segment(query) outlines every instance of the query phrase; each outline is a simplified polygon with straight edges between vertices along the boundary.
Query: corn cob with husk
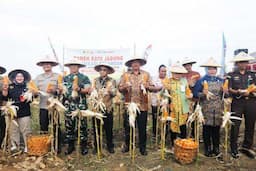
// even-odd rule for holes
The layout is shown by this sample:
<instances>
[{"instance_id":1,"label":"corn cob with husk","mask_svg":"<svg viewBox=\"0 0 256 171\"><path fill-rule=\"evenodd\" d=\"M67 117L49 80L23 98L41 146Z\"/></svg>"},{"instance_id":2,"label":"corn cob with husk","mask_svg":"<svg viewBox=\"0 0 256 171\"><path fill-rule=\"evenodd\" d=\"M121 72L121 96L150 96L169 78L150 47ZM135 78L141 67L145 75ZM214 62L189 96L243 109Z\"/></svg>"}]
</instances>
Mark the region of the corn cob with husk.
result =
<instances>
[{"instance_id":1,"label":"corn cob with husk","mask_svg":"<svg viewBox=\"0 0 256 171\"><path fill-rule=\"evenodd\" d=\"M221 128L224 128L225 129L225 133L224 146L225 153L224 154L224 161L227 162L228 162L228 134L230 129L230 125L233 124L231 120L231 119L238 120L242 120L242 118L234 116L231 115L235 112L230 112L232 99L230 98L226 98L222 100L224 100L224 110L222 118L222 123Z\"/></svg>"},{"instance_id":2,"label":"corn cob with husk","mask_svg":"<svg viewBox=\"0 0 256 171\"><path fill-rule=\"evenodd\" d=\"M191 78L192 80L196 80L200 78L200 75L196 74L197 75L193 75Z\"/></svg>"},{"instance_id":3,"label":"corn cob with husk","mask_svg":"<svg viewBox=\"0 0 256 171\"><path fill-rule=\"evenodd\" d=\"M136 137L135 132L136 128L135 130L135 123L137 115L137 113L140 114L139 106L136 103L132 102L128 104L127 109L129 117L130 133L130 145L129 145L131 160L132 158L132 163L134 163L135 155L135 142L136 144L135 137Z\"/></svg>"},{"instance_id":4,"label":"corn cob with husk","mask_svg":"<svg viewBox=\"0 0 256 171\"><path fill-rule=\"evenodd\" d=\"M62 114L65 114L63 113L67 110L66 108L58 99L53 97L49 97L48 100L49 103L47 107L48 109L48 110L52 111L55 110Z\"/></svg>"},{"instance_id":5,"label":"corn cob with husk","mask_svg":"<svg viewBox=\"0 0 256 171\"><path fill-rule=\"evenodd\" d=\"M148 94L147 93L147 91L144 85L145 84L147 84L148 80L148 75L147 74L143 74L143 83L141 85L141 89L144 95Z\"/></svg>"},{"instance_id":6,"label":"corn cob with husk","mask_svg":"<svg viewBox=\"0 0 256 171\"><path fill-rule=\"evenodd\" d=\"M213 93L209 91L209 86L207 81L205 80L204 79L203 85L203 89L206 90L207 90L206 99L209 100L215 95Z\"/></svg>"},{"instance_id":7,"label":"corn cob with husk","mask_svg":"<svg viewBox=\"0 0 256 171\"><path fill-rule=\"evenodd\" d=\"M94 117L100 120L100 122L103 126L104 123L103 118L107 117L105 116L101 113L95 112L92 111L87 109L88 110L77 110L73 111L70 115L72 118L77 117L80 113L81 117L91 118Z\"/></svg>"},{"instance_id":8,"label":"corn cob with husk","mask_svg":"<svg viewBox=\"0 0 256 171\"><path fill-rule=\"evenodd\" d=\"M71 95L73 99L77 98L78 96L78 92L75 90L74 89L78 88L78 76L74 76L73 80L72 89L73 87L72 94Z\"/></svg>"},{"instance_id":9,"label":"corn cob with husk","mask_svg":"<svg viewBox=\"0 0 256 171\"><path fill-rule=\"evenodd\" d=\"M162 82L162 83L164 87L165 88L169 87L170 82L169 77L168 79L167 77L163 79Z\"/></svg>"},{"instance_id":10,"label":"corn cob with husk","mask_svg":"<svg viewBox=\"0 0 256 171\"><path fill-rule=\"evenodd\" d=\"M33 81L30 81L27 86L28 86L28 90L24 93L22 95L20 98L21 98L21 101L25 101L30 102L33 100L33 92L36 93L38 93L42 95L43 96L49 96L49 94L45 92L39 90L36 85Z\"/></svg>"},{"instance_id":11,"label":"corn cob with husk","mask_svg":"<svg viewBox=\"0 0 256 171\"><path fill-rule=\"evenodd\" d=\"M9 83L9 81L8 76L4 76L3 79L3 85L8 85Z\"/></svg>"},{"instance_id":12,"label":"corn cob with husk","mask_svg":"<svg viewBox=\"0 0 256 171\"><path fill-rule=\"evenodd\" d=\"M228 89L229 83L229 81L230 80L226 79L223 84L222 86L223 92L222 96L222 100L224 100L225 95L225 91L229 90Z\"/></svg>"},{"instance_id":13,"label":"corn cob with husk","mask_svg":"<svg viewBox=\"0 0 256 171\"><path fill-rule=\"evenodd\" d=\"M100 96L95 88L95 84L93 87L94 88L90 95L88 99L89 105L89 109L92 109L90 110L82 111L82 115L85 117L94 117L94 119L96 138L97 149L98 159L102 158L101 157L102 145L102 132L103 119L101 118L106 117L101 113L105 113L106 108L104 103L102 97L100 97ZM99 135L98 130L97 119L101 121L100 129L100 133Z\"/></svg>"},{"instance_id":14,"label":"corn cob with husk","mask_svg":"<svg viewBox=\"0 0 256 171\"><path fill-rule=\"evenodd\" d=\"M46 90L46 92L51 91L53 87L53 84L52 83L48 83Z\"/></svg>"},{"instance_id":15,"label":"corn cob with husk","mask_svg":"<svg viewBox=\"0 0 256 171\"><path fill-rule=\"evenodd\" d=\"M63 113L67 110L66 108L58 99L53 97L49 97L48 100L48 105L47 107L51 116L51 131L52 139L51 137L52 142L52 152L54 152L56 156L57 155L57 151L58 145L58 136L59 122L60 114L65 114ZM55 133L55 141L54 139L53 137L54 133L54 125L56 125ZM55 144L55 149L53 146ZM54 140L55 142L54 144Z\"/></svg>"},{"instance_id":16,"label":"corn cob with husk","mask_svg":"<svg viewBox=\"0 0 256 171\"><path fill-rule=\"evenodd\" d=\"M60 74L59 73L57 81L58 85L62 90L63 87L63 76Z\"/></svg>"},{"instance_id":17,"label":"corn cob with husk","mask_svg":"<svg viewBox=\"0 0 256 171\"><path fill-rule=\"evenodd\" d=\"M76 109L78 110L73 111L69 116L73 117L71 118L78 117L78 122L77 126L78 134L78 141L77 143L79 149L80 145L80 133L81 119L82 117L86 117L86 118L90 117L96 119L94 121L95 126L96 138L97 149L98 159L102 158L101 157L102 141L102 127L104 123L103 118L107 117L105 116L101 113L96 112L86 109L88 110L82 110ZM98 130L97 119L100 120L100 137L98 131ZM78 155L79 154L79 150L78 149L77 153L78 151ZM101 141L98 140L100 139Z\"/></svg>"},{"instance_id":18,"label":"corn cob with husk","mask_svg":"<svg viewBox=\"0 0 256 171\"><path fill-rule=\"evenodd\" d=\"M15 102L11 101L7 101L5 105L1 107L1 109L5 117L5 121L6 125L5 130L5 134L3 146L4 147L3 149L4 155L5 153L7 148L9 136L11 135L9 135L10 133L11 123L13 123L17 126L18 126L17 122L13 119L16 117L17 117L17 110L20 109L16 106L12 104Z\"/></svg>"},{"instance_id":19,"label":"corn cob with husk","mask_svg":"<svg viewBox=\"0 0 256 171\"><path fill-rule=\"evenodd\" d=\"M195 125L195 141L199 143L199 135L200 131L198 130L201 128L199 127L203 125L205 121L204 118L202 111L202 109L200 105L198 103L195 110L188 118L187 122L187 126L190 130L191 129L191 125L194 121Z\"/></svg>"},{"instance_id":20,"label":"corn cob with husk","mask_svg":"<svg viewBox=\"0 0 256 171\"><path fill-rule=\"evenodd\" d=\"M255 84L252 84L248 86L247 91L249 93L251 93L256 92L256 88Z\"/></svg>"},{"instance_id":21,"label":"corn cob with husk","mask_svg":"<svg viewBox=\"0 0 256 171\"><path fill-rule=\"evenodd\" d=\"M232 114L235 112L231 112L225 111L224 110L222 119L222 123L221 127L224 128L227 124L231 124L234 123L230 120L242 120L242 118L236 116L232 116Z\"/></svg>"},{"instance_id":22,"label":"corn cob with husk","mask_svg":"<svg viewBox=\"0 0 256 171\"><path fill-rule=\"evenodd\" d=\"M193 96L192 92L189 86L187 84L185 91L186 97L188 98L192 98Z\"/></svg>"}]
</instances>

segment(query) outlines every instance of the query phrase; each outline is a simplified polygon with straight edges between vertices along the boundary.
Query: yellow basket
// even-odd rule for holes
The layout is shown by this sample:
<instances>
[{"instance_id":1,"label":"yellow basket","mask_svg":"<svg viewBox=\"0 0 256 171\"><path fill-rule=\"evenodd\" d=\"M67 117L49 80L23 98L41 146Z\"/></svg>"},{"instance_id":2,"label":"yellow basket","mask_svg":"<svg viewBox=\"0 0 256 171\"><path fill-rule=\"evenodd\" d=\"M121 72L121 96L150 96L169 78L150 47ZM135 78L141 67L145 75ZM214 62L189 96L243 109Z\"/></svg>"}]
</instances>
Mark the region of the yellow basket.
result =
<instances>
[{"instance_id":1,"label":"yellow basket","mask_svg":"<svg viewBox=\"0 0 256 171\"><path fill-rule=\"evenodd\" d=\"M27 137L28 153L29 155L40 156L41 156L49 152L50 145L51 141L51 139L50 135L44 134L40 135L31 135Z\"/></svg>"},{"instance_id":2,"label":"yellow basket","mask_svg":"<svg viewBox=\"0 0 256 171\"><path fill-rule=\"evenodd\" d=\"M175 158L179 163L184 164L189 164L193 162L196 159L198 150L198 143L194 142L194 140L190 139L176 139L174 143L174 152Z\"/></svg>"}]
</instances>

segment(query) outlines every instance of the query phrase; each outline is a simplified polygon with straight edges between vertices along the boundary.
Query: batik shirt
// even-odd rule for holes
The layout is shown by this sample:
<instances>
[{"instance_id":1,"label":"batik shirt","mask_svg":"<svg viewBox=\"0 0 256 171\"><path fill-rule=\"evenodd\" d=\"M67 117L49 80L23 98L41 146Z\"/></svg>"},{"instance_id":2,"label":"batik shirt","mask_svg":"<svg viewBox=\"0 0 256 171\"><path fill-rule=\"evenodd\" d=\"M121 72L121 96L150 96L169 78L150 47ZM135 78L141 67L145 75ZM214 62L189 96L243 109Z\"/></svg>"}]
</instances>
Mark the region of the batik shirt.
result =
<instances>
[{"instance_id":1,"label":"batik shirt","mask_svg":"<svg viewBox=\"0 0 256 171\"><path fill-rule=\"evenodd\" d=\"M121 93L123 94L125 98L125 102L128 103L133 102L138 104L140 110L143 111L148 111L148 96L147 92L144 96L142 89L141 91L141 84L146 84L153 85L149 73L145 71L141 70L140 71L138 75L135 75L132 71L124 73L121 78L120 83L120 85L124 85L124 84L129 82L131 84L131 88L127 91L127 90L122 91Z\"/></svg>"},{"instance_id":2,"label":"batik shirt","mask_svg":"<svg viewBox=\"0 0 256 171\"><path fill-rule=\"evenodd\" d=\"M111 112L113 108L113 98L116 94L116 82L113 78L109 77L104 78L98 77L93 81L93 89L94 87L97 91L100 97L101 98L103 99L103 103L105 104L107 111L107 112Z\"/></svg>"}]
</instances>

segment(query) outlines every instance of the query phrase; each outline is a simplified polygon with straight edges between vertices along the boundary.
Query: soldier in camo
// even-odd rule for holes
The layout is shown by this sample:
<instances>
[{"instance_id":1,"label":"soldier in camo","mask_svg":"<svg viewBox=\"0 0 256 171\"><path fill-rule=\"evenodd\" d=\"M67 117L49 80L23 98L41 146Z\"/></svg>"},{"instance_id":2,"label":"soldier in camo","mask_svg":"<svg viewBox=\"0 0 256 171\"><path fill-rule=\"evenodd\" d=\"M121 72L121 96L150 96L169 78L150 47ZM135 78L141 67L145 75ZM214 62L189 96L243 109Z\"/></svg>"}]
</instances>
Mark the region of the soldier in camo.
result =
<instances>
[{"instance_id":1,"label":"soldier in camo","mask_svg":"<svg viewBox=\"0 0 256 171\"><path fill-rule=\"evenodd\" d=\"M86 110L87 108L86 93L87 95L90 91L91 87L89 78L85 75L79 72L79 68L84 67L86 66L78 61L74 60L71 61L65 64L66 67L69 67L70 73L70 74L65 77L64 78L64 85L66 86L67 90L67 91L64 95L63 103L67 109L65 116L66 140L67 138L68 142L68 147L65 153L67 155L72 153L75 149L75 139L80 138L81 142L80 147L81 145L81 154L85 156L88 152L87 143L87 122L86 118L82 118L81 121L80 133L80 137L78 137L77 136L77 123L78 117L72 118L70 115L72 112L78 109L82 110ZM78 77L78 86L73 86L73 82L75 77ZM76 97L72 95L72 91L76 91L78 95Z\"/></svg>"}]
</instances>

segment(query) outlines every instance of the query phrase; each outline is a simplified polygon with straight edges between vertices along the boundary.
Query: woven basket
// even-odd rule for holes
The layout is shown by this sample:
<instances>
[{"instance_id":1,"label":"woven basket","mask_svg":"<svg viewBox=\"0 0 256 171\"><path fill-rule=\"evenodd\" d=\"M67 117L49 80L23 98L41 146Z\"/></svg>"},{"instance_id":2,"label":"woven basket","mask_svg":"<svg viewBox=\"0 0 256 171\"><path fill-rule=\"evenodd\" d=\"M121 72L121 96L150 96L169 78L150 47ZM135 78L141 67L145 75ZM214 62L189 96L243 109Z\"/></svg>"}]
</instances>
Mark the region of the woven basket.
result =
<instances>
[{"instance_id":1,"label":"woven basket","mask_svg":"<svg viewBox=\"0 0 256 171\"><path fill-rule=\"evenodd\" d=\"M187 147L183 145L184 146L179 145L178 141L180 141L180 139L179 139L175 141L174 146L174 152L175 158L179 163L184 164L189 164L191 163L196 159L198 150L198 145L196 142L195 145L197 147Z\"/></svg>"},{"instance_id":2,"label":"woven basket","mask_svg":"<svg viewBox=\"0 0 256 171\"><path fill-rule=\"evenodd\" d=\"M51 139L49 135L45 134L41 135L31 135L27 137L28 153L29 155L40 156L41 156L49 152L50 145Z\"/></svg>"}]
</instances>

